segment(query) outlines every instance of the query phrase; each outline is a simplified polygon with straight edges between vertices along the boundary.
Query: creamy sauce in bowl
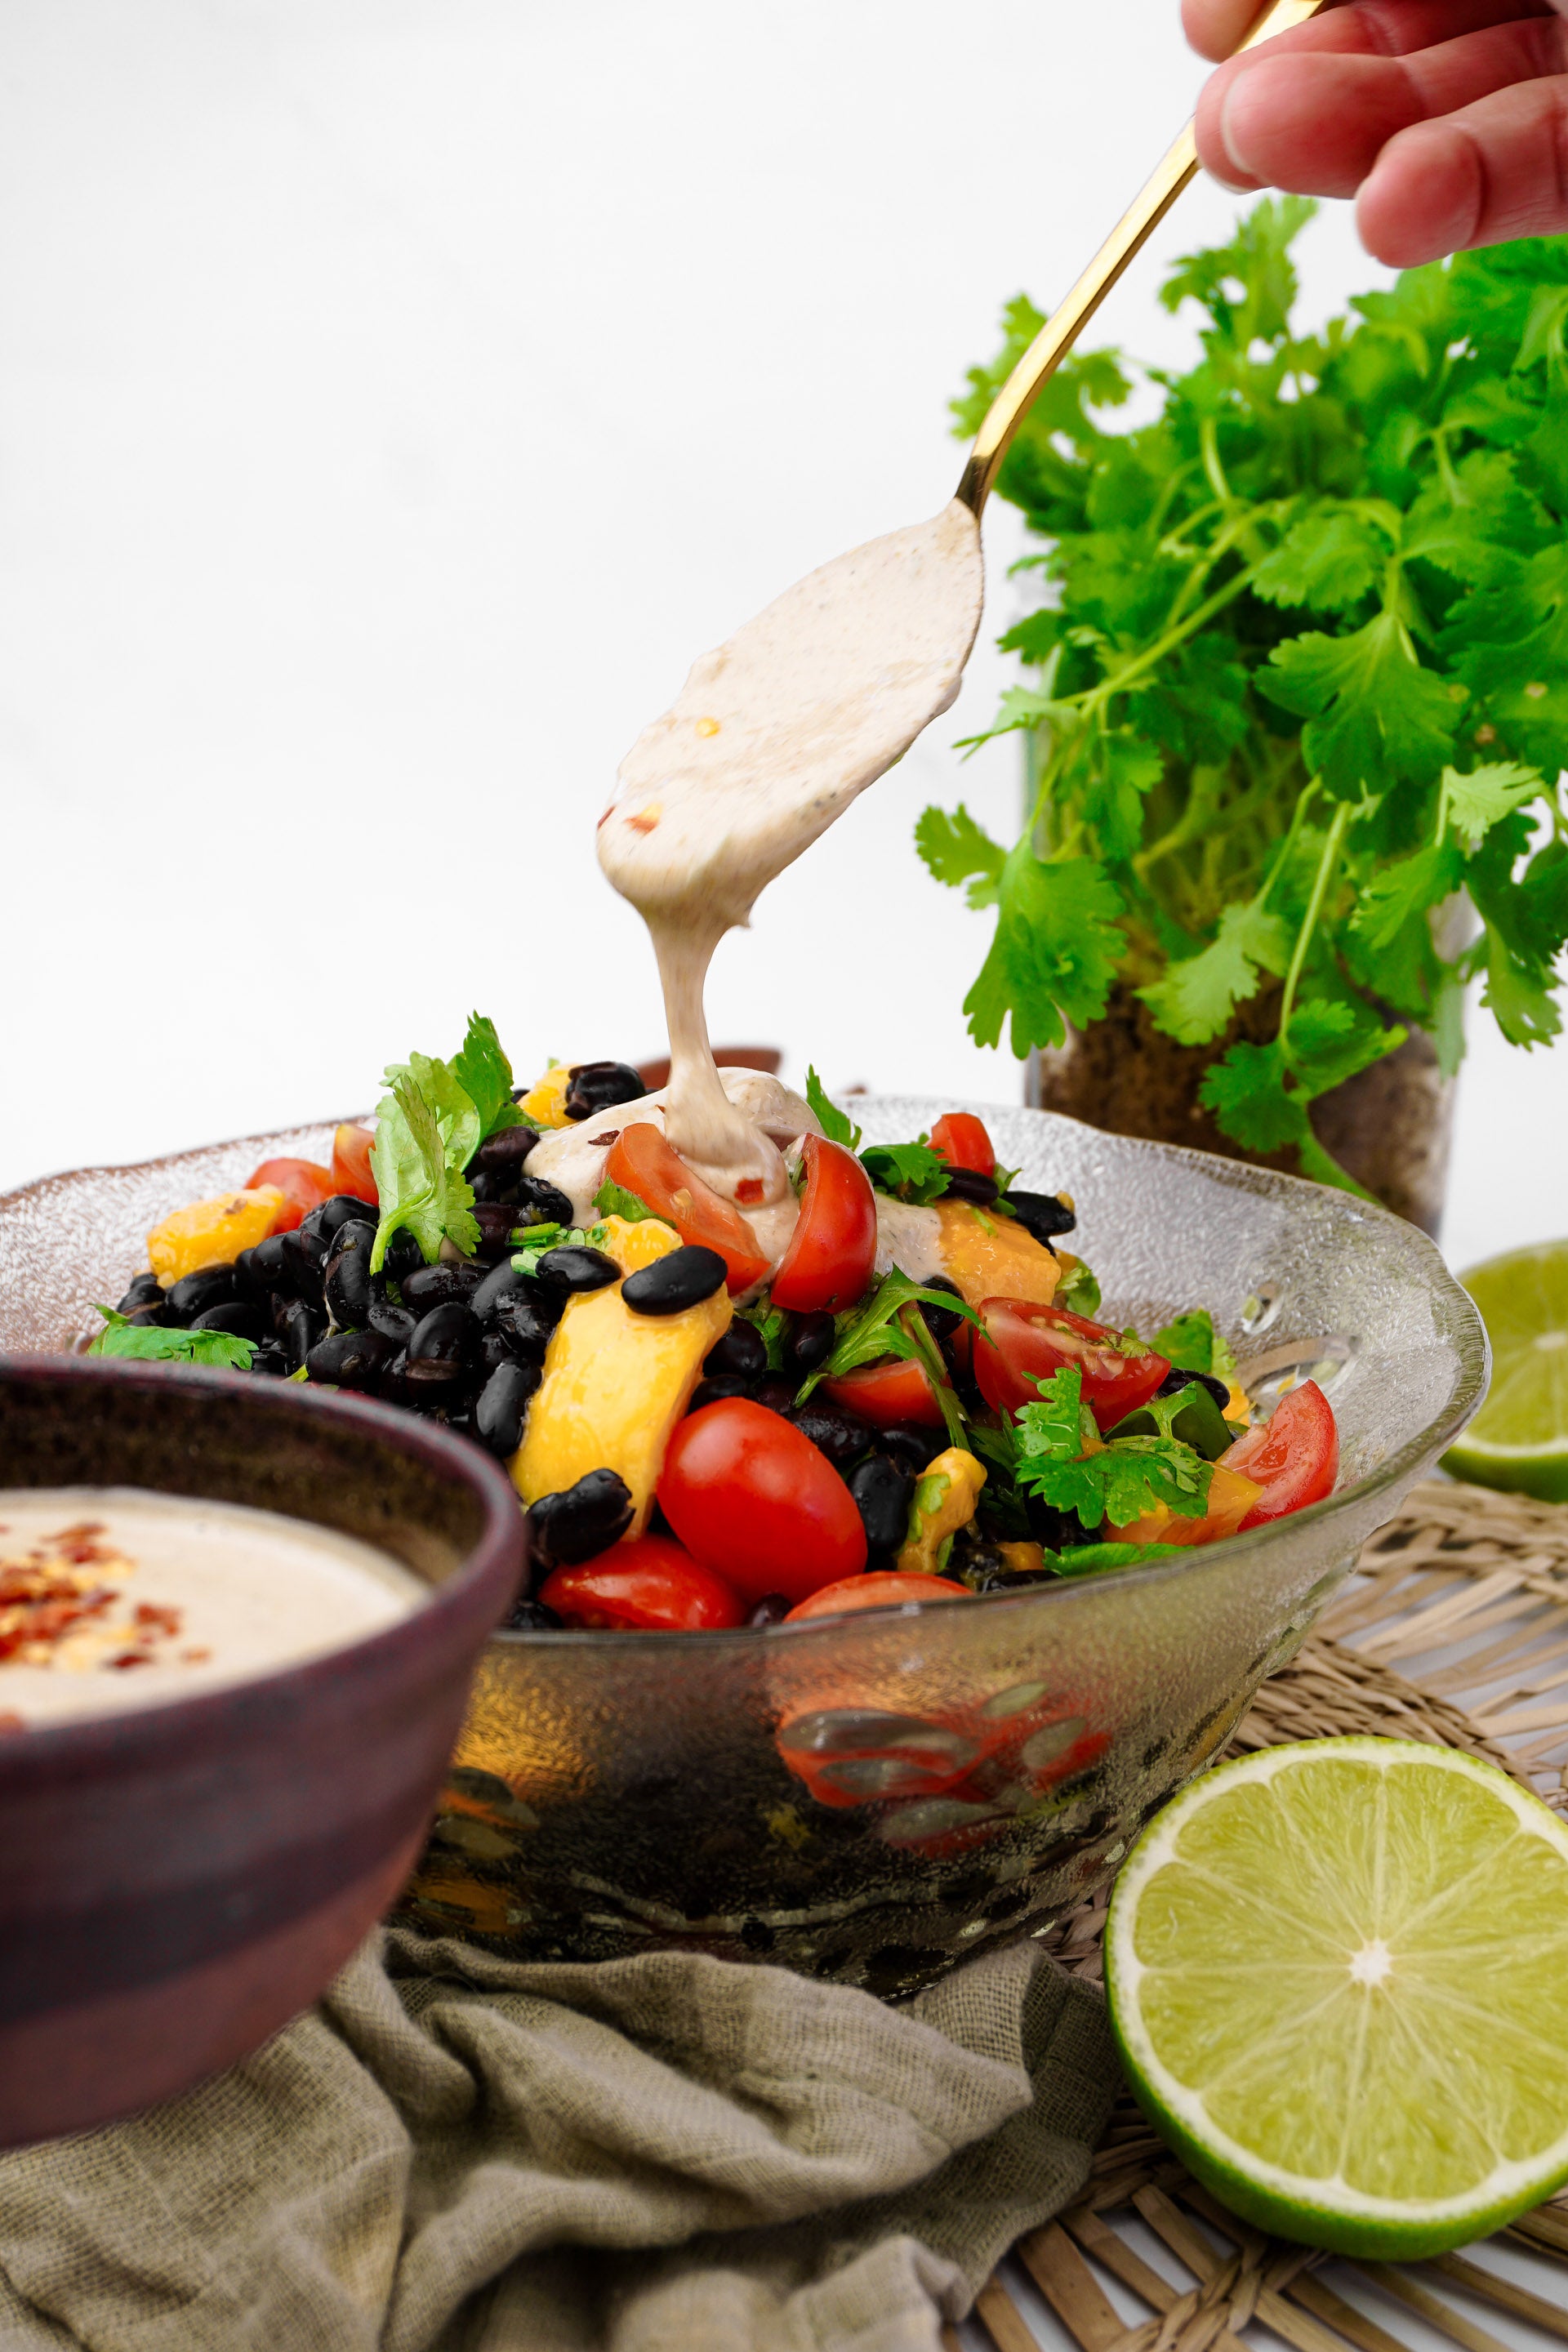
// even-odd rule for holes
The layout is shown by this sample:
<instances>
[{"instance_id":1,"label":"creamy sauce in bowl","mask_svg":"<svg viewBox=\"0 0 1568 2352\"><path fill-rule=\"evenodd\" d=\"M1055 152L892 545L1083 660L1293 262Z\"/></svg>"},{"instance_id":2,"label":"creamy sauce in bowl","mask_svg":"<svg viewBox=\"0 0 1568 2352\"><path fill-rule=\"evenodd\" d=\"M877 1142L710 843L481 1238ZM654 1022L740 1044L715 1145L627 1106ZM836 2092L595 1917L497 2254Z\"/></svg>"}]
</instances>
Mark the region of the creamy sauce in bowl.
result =
<instances>
[{"instance_id":1,"label":"creamy sauce in bowl","mask_svg":"<svg viewBox=\"0 0 1568 2352\"><path fill-rule=\"evenodd\" d=\"M727 930L746 922L756 898L954 699L978 625L984 590L978 519L957 499L929 521L877 539L809 574L693 667L674 706L643 732L621 766L616 796L599 824L598 853L605 874L647 921L658 961L668 1026L671 1076L663 1096L664 1125L673 1148L718 1192L755 1212L787 1201L790 1181L777 1140L731 1097L713 1064L703 1012L703 981L714 950Z\"/></svg>"},{"instance_id":2,"label":"creamy sauce in bowl","mask_svg":"<svg viewBox=\"0 0 1568 2352\"><path fill-rule=\"evenodd\" d=\"M228 1685L357 1642L409 1614L428 1597L430 1587L402 1564L369 1544L313 1524L248 1507L119 1487L0 1489L0 1731L119 1712Z\"/></svg>"}]
</instances>

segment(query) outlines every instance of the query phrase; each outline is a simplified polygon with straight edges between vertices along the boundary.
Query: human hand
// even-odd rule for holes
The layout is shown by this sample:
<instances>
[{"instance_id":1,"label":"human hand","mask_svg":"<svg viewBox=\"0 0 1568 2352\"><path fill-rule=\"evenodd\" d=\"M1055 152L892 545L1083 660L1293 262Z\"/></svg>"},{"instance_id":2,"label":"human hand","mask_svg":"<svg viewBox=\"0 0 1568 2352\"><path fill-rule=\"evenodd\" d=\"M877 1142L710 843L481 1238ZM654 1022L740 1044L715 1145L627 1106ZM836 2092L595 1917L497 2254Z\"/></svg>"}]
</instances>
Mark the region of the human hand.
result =
<instances>
[{"instance_id":1,"label":"human hand","mask_svg":"<svg viewBox=\"0 0 1568 2352\"><path fill-rule=\"evenodd\" d=\"M1230 55L1258 13L1258 0L1184 0L1184 22L1192 45L1207 58L1230 59L1208 80L1197 111L1197 149L1206 169L1229 188L1250 191L1268 186L1357 200L1357 225L1367 250L1390 266L1409 267L1468 247L1568 230L1568 0L1338 0L1313 20L1238 58Z\"/></svg>"}]
</instances>

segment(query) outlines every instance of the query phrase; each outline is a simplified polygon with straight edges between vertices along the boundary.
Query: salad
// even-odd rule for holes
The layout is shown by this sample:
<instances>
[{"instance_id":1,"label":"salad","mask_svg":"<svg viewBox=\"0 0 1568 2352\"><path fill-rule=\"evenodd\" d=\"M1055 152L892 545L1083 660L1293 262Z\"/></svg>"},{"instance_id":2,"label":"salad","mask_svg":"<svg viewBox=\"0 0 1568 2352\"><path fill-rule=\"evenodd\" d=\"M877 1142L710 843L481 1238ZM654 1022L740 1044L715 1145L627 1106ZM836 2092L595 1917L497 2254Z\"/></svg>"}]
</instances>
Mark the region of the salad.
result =
<instances>
[{"instance_id":1,"label":"salad","mask_svg":"<svg viewBox=\"0 0 1568 2352\"><path fill-rule=\"evenodd\" d=\"M1310 1380L1287 1391L1267 1423L1255 1424L1227 1344L1201 1304L1147 1335L1097 1321L1099 1284L1064 1242L1077 1223L1071 1197L1021 1189L973 1113L952 1111L909 1143L871 1146L810 1072L804 1097L752 1069L721 1073L729 1100L784 1154L790 1198L752 1217L689 1167L665 1135L663 1097L622 1062L552 1063L531 1087L518 1087L492 1023L476 1014L449 1062L417 1054L389 1068L374 1127L339 1127L330 1164L270 1159L238 1191L177 1209L148 1235L149 1265L103 1318L92 1352L217 1365L356 1391L438 1419L505 1461L529 1516L531 1574L512 1626L707 1631L965 1597L1130 1567L1257 1527L1326 1496L1338 1471L1332 1409Z\"/></svg>"}]
</instances>

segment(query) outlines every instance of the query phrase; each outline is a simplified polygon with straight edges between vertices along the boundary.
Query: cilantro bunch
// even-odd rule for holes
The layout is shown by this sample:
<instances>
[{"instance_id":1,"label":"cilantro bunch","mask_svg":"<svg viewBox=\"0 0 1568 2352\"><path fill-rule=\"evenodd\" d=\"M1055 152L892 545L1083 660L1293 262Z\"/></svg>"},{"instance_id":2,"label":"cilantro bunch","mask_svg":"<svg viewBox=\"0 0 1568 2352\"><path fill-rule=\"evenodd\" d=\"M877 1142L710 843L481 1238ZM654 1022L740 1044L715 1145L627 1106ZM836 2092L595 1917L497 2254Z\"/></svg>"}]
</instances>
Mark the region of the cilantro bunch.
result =
<instances>
[{"instance_id":1,"label":"cilantro bunch","mask_svg":"<svg viewBox=\"0 0 1568 2352\"><path fill-rule=\"evenodd\" d=\"M1132 394L1133 377L1111 351L1070 357L1027 417L998 480L1040 543L1020 567L1040 588L1039 604L1002 639L1035 674L1007 692L989 734L1031 732L1034 795L1018 841L993 842L963 809L925 811L916 842L931 874L997 916L990 950L964 1005L974 1038L1025 1055L1101 1017L1113 986L1134 990L1172 1040L1215 1047L1200 1092L1224 1131L1249 1151L1294 1146L1307 1173L1349 1185L1310 1127L1309 1104L1424 1028L1450 1074L1462 1055L1461 991L1475 975L1505 1037L1528 1049L1559 1033L1557 961L1568 938L1568 833L1559 780L1568 761L1568 239L1522 242L1409 271L1313 336L1294 331L1291 246L1314 207L1293 197L1258 205L1228 245L1187 257L1163 286L1167 309L1194 302L1205 315L1199 362L1184 374L1144 372L1163 400L1153 422L1117 433L1104 420ZM1022 296L1007 307L1005 348L953 407L968 436L1042 318ZM1472 945L1441 953L1433 914L1463 890L1480 921ZM1259 995L1268 1043L1234 1040L1236 1008Z\"/></svg>"}]
</instances>

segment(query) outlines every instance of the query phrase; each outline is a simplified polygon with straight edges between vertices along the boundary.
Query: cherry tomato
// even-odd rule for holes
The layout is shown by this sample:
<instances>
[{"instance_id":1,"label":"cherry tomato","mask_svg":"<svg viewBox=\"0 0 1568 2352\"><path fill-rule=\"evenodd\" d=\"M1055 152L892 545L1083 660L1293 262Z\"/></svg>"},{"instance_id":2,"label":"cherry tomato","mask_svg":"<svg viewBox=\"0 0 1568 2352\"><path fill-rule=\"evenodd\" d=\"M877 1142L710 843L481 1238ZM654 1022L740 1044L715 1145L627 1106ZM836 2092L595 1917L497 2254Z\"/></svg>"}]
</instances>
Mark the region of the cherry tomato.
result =
<instances>
[{"instance_id":1,"label":"cherry tomato","mask_svg":"<svg viewBox=\"0 0 1568 2352\"><path fill-rule=\"evenodd\" d=\"M1337 1426L1331 1405L1317 1384L1309 1379L1282 1395L1268 1423L1247 1432L1220 1458L1222 1465L1260 1485L1264 1490L1241 1522L1241 1532L1292 1513L1331 1494L1337 1475L1339 1452Z\"/></svg>"},{"instance_id":2,"label":"cherry tomato","mask_svg":"<svg viewBox=\"0 0 1568 2352\"><path fill-rule=\"evenodd\" d=\"M308 1213L333 1195L337 1188L330 1168L298 1158L278 1158L264 1161L247 1181L247 1190L267 1185L276 1186L284 1193L284 1203L271 1229L275 1234L296 1230Z\"/></svg>"},{"instance_id":3,"label":"cherry tomato","mask_svg":"<svg viewBox=\"0 0 1568 2352\"><path fill-rule=\"evenodd\" d=\"M890 1360L886 1362L860 1368L820 1384L833 1402L859 1415L877 1428L889 1428L902 1423L937 1429L946 1426L926 1370L914 1360Z\"/></svg>"},{"instance_id":4,"label":"cherry tomato","mask_svg":"<svg viewBox=\"0 0 1568 2352\"><path fill-rule=\"evenodd\" d=\"M773 1305L793 1311L843 1310L856 1302L870 1285L877 1249L878 1228L875 1195L868 1175L854 1154L841 1145L810 1135L804 1143L805 1188L798 1222L770 1287Z\"/></svg>"},{"instance_id":5,"label":"cherry tomato","mask_svg":"<svg viewBox=\"0 0 1568 2352\"><path fill-rule=\"evenodd\" d=\"M984 1121L972 1113L953 1112L938 1118L931 1132L930 1146L953 1166L990 1176L995 1165L995 1154Z\"/></svg>"},{"instance_id":6,"label":"cherry tomato","mask_svg":"<svg viewBox=\"0 0 1568 2352\"><path fill-rule=\"evenodd\" d=\"M1058 1307L995 1297L982 1302L983 1336L977 1335L973 1354L975 1380L987 1402L999 1411L1014 1412L1039 1398L1038 1382L1074 1364L1081 1371L1083 1401L1091 1407L1100 1430L1108 1430L1154 1395L1170 1369L1169 1361L1151 1349L1134 1355L1123 1350L1117 1333Z\"/></svg>"},{"instance_id":7,"label":"cherry tomato","mask_svg":"<svg viewBox=\"0 0 1568 2352\"><path fill-rule=\"evenodd\" d=\"M375 1207L379 1203L378 1189L371 1168L370 1152L375 1138L371 1130L353 1124L341 1124L335 1131L331 1171L334 1192L354 1196Z\"/></svg>"},{"instance_id":8,"label":"cherry tomato","mask_svg":"<svg viewBox=\"0 0 1568 2352\"><path fill-rule=\"evenodd\" d=\"M651 1534L623 1541L590 1561L552 1570L539 1592L538 1599L571 1627L617 1630L704 1631L734 1628L744 1622L746 1605L731 1584L667 1537Z\"/></svg>"},{"instance_id":9,"label":"cherry tomato","mask_svg":"<svg viewBox=\"0 0 1568 2352\"><path fill-rule=\"evenodd\" d=\"M868 1546L859 1513L843 1480L822 1452L792 1423L749 1399L731 1398L700 1408L676 1425L658 1486L658 1501L676 1533L693 1555L724 1577L752 1603L775 1592L795 1603L820 1588L864 1570Z\"/></svg>"},{"instance_id":10,"label":"cherry tomato","mask_svg":"<svg viewBox=\"0 0 1568 2352\"><path fill-rule=\"evenodd\" d=\"M659 1129L646 1120L622 1128L606 1158L605 1177L638 1196L657 1216L673 1225L685 1244L710 1246L725 1258L731 1293L742 1292L761 1280L769 1270L769 1261L758 1253L756 1237L739 1211L711 1189L679 1157Z\"/></svg>"},{"instance_id":11,"label":"cherry tomato","mask_svg":"<svg viewBox=\"0 0 1568 2352\"><path fill-rule=\"evenodd\" d=\"M792 1609L784 1622L790 1622L810 1618L917 1602L921 1603L972 1598L966 1590L944 1579L927 1574L909 1574L889 1570L866 1572L819 1589Z\"/></svg>"}]
</instances>

